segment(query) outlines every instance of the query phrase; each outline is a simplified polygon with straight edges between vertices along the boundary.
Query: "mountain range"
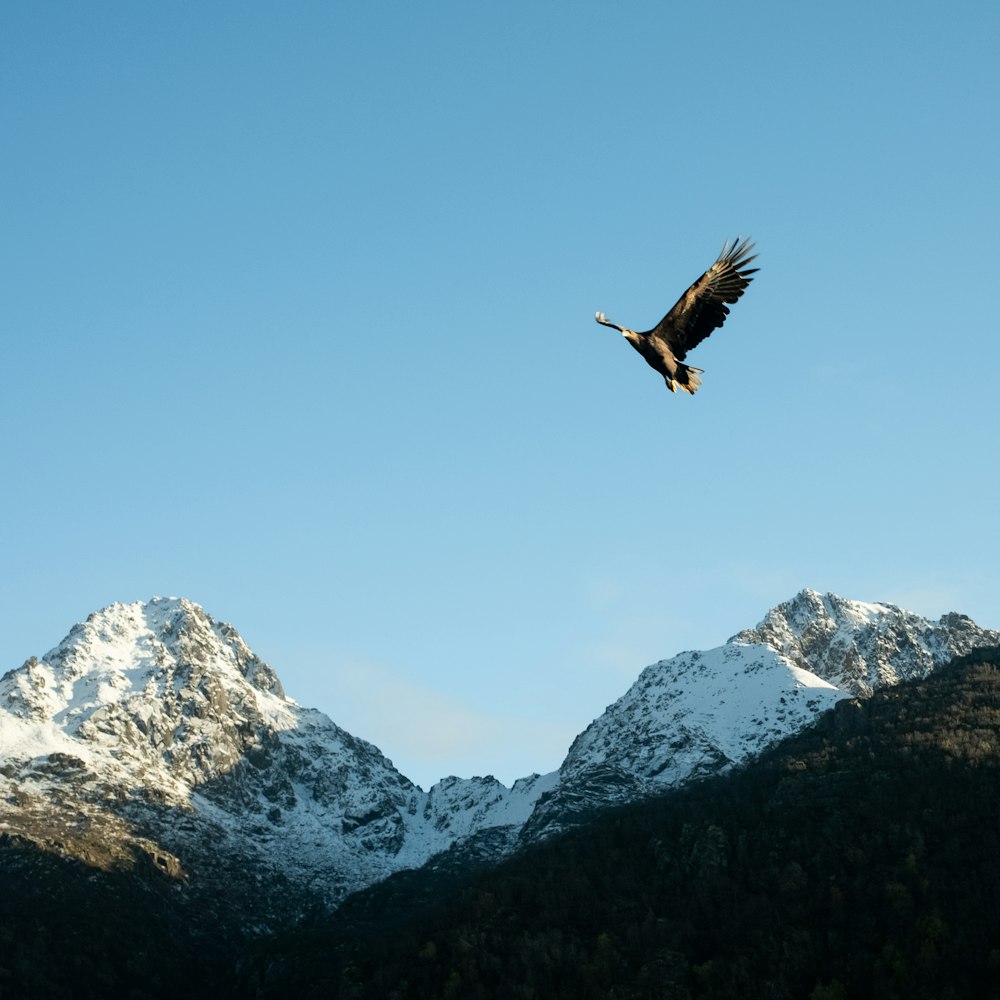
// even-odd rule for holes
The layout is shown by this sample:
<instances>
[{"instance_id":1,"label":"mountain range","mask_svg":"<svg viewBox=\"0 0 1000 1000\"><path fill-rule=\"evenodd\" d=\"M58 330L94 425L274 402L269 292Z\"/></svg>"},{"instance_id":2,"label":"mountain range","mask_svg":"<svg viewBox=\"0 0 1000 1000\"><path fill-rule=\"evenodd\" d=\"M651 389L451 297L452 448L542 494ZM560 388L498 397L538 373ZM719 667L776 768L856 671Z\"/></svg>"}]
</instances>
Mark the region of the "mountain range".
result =
<instances>
[{"instance_id":1,"label":"mountain range","mask_svg":"<svg viewBox=\"0 0 1000 1000\"><path fill-rule=\"evenodd\" d=\"M881 688L865 699L847 700L744 766L603 812L584 825L530 845L496 865L401 872L353 896L321 925L256 942L231 966L232 1000L331 1000L398 1000L457 997L463 1000L738 1000L998 997L1000 897L1000 647L978 649L920 678Z\"/></svg>"},{"instance_id":2,"label":"mountain range","mask_svg":"<svg viewBox=\"0 0 1000 1000\"><path fill-rule=\"evenodd\" d=\"M446 777L425 792L399 772L376 747L286 696L275 670L256 656L232 626L217 621L189 599L165 598L105 608L78 625L50 652L2 675L0 685L0 839L104 870L130 866L152 871L186 899L249 935L290 926L305 917L332 911L349 895L392 874L457 852L495 860L577 824L606 808L740 766L839 703L929 672L976 647L1000 645L1000 635L955 612L933 622L889 604L861 603L806 589L715 649L684 652L645 668L631 688L574 740L558 772L527 776L508 788L492 777Z\"/></svg>"}]
</instances>

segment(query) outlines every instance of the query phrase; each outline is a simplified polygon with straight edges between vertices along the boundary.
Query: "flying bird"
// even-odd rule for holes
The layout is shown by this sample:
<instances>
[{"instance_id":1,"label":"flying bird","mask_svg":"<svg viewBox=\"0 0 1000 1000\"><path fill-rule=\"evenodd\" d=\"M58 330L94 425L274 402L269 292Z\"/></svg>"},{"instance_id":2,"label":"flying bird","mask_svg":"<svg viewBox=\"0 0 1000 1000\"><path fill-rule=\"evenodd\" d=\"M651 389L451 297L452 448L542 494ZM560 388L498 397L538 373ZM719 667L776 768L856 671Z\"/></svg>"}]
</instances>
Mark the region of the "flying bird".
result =
<instances>
[{"instance_id":1,"label":"flying bird","mask_svg":"<svg viewBox=\"0 0 1000 1000\"><path fill-rule=\"evenodd\" d=\"M757 256L750 255L755 245L738 237L731 244L727 242L713 265L693 283L654 329L644 332L636 332L609 322L603 312L596 312L597 322L618 330L643 357L649 365L662 375L671 393L678 388L693 395L701 384L699 376L704 371L682 363L688 353L724 323L729 311L727 304L735 303L747 287L758 268L747 267Z\"/></svg>"}]
</instances>

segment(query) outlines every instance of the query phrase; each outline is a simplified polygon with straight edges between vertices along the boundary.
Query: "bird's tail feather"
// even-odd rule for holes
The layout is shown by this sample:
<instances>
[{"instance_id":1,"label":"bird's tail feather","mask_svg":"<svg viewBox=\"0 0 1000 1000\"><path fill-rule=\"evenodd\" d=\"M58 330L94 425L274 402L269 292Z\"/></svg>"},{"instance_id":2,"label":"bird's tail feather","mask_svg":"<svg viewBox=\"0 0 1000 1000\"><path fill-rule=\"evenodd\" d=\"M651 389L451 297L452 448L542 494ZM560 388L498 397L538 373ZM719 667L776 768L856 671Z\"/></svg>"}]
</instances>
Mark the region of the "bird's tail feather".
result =
<instances>
[{"instance_id":1,"label":"bird's tail feather","mask_svg":"<svg viewBox=\"0 0 1000 1000\"><path fill-rule=\"evenodd\" d=\"M689 394L693 395L701 384L701 380L698 375L703 374L703 370L688 366L681 363L678 367L675 380L666 379L667 386L672 392L676 392L676 387Z\"/></svg>"}]
</instances>

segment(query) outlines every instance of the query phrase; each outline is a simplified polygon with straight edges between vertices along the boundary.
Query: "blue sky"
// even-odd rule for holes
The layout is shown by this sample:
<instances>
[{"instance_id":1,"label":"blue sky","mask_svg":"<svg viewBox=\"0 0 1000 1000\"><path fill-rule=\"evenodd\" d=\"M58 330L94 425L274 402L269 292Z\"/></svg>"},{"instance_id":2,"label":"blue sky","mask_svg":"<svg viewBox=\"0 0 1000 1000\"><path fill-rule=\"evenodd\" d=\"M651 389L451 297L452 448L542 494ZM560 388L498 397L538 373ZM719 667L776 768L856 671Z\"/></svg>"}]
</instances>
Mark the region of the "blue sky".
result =
<instances>
[{"instance_id":1,"label":"blue sky","mask_svg":"<svg viewBox=\"0 0 1000 1000\"><path fill-rule=\"evenodd\" d=\"M804 586L903 605L931 617L954 609L1000 627L996 515L998 334L992 273L1000 204L997 176L1000 13L994 5L833 4L100 3L8 3L0 16L2 354L0 358L0 670L46 651L93 609L161 594L187 596L231 624L278 670L290 695L374 743L423 786L448 773L492 773L504 780L558 766L572 737L626 689L644 665L687 648L713 647ZM649 328L737 233L756 239L762 271L727 323L691 359L707 373L697 398L673 397L621 337L593 322L595 309L628 326Z\"/></svg>"}]
</instances>

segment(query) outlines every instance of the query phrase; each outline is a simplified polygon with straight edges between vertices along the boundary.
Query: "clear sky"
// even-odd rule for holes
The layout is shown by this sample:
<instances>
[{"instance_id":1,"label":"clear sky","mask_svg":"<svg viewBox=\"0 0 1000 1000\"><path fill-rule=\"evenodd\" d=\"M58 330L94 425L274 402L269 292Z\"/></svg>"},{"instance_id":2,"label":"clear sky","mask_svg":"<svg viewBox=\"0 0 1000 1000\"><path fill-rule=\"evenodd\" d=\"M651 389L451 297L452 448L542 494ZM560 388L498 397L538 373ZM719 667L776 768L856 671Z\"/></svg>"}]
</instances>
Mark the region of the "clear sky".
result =
<instances>
[{"instance_id":1,"label":"clear sky","mask_svg":"<svg viewBox=\"0 0 1000 1000\"><path fill-rule=\"evenodd\" d=\"M377 745L421 785L449 773L515 777L558 767L572 737L626 690L644 665L687 648L714 647L805 586L937 615L953 609L1000 627L996 246L1000 223L1000 8L990 2L654 3L10 2L0 11L0 235L0 462L0 671L46 652L93 609L162 595L187 596L232 625L277 669L289 694ZM728 320L690 359L707 373L697 398L674 397L620 336L594 322L595 309L639 330L652 326L737 233L757 240L761 272Z\"/></svg>"}]
</instances>

